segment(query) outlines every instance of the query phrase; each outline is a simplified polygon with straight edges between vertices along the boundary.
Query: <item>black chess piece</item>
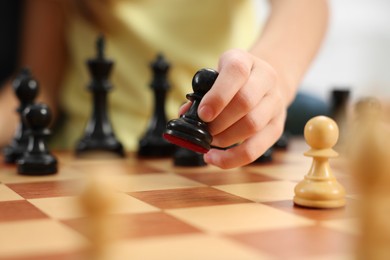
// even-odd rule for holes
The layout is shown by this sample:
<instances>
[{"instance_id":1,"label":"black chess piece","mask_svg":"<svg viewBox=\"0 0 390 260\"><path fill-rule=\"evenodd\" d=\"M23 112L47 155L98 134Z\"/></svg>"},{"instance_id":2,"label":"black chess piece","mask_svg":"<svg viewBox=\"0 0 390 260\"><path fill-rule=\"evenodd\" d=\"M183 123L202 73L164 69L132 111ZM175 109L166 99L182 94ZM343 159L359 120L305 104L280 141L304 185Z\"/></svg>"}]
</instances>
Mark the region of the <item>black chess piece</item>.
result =
<instances>
[{"instance_id":1,"label":"black chess piece","mask_svg":"<svg viewBox=\"0 0 390 260\"><path fill-rule=\"evenodd\" d=\"M34 104L27 107L23 112L23 118L28 128L27 133L29 137L27 149L21 158L17 160L17 165L18 173L24 175L47 175L57 173L57 161L47 148L45 141L45 138L50 135L50 130L48 129L51 119L51 112L48 106L44 104Z\"/></svg>"},{"instance_id":2,"label":"black chess piece","mask_svg":"<svg viewBox=\"0 0 390 260\"><path fill-rule=\"evenodd\" d=\"M331 118L335 120L339 128L339 138L337 143L336 148L339 152L343 152L345 145L346 138L348 134L347 131L347 109L350 96L350 89L346 88L339 88L332 89L331 96L331 109L330 114Z\"/></svg>"},{"instance_id":3,"label":"black chess piece","mask_svg":"<svg viewBox=\"0 0 390 260\"><path fill-rule=\"evenodd\" d=\"M185 95L188 100L192 101L192 104L188 111L178 119L175 119L168 122L163 136L170 142L177 145L199 153L207 153L211 147L212 137L208 130L207 124L199 118L197 112L200 102L203 97L211 88L218 76L218 72L211 69L200 69L194 76L192 82L193 93Z\"/></svg>"},{"instance_id":4,"label":"black chess piece","mask_svg":"<svg viewBox=\"0 0 390 260\"><path fill-rule=\"evenodd\" d=\"M347 107L350 96L350 90L347 88L337 88L331 91L331 117L339 124L341 120L345 120L347 111Z\"/></svg>"},{"instance_id":5,"label":"black chess piece","mask_svg":"<svg viewBox=\"0 0 390 260\"><path fill-rule=\"evenodd\" d=\"M207 165L205 161L204 162L203 154L192 151L182 147L177 147L173 157L173 162L175 166L188 167L196 167L205 166Z\"/></svg>"},{"instance_id":6,"label":"black chess piece","mask_svg":"<svg viewBox=\"0 0 390 260\"><path fill-rule=\"evenodd\" d=\"M17 112L20 116L20 122L13 139L9 145L3 149L4 159L6 163L16 163L17 159L21 157L26 150L28 143L28 137L26 133L27 127L25 123L22 118L22 113L27 106L32 105L38 93L39 87L38 82L32 77L30 72L27 68L23 68L19 74L12 83L13 88L18 99L21 105L17 108Z\"/></svg>"},{"instance_id":7,"label":"black chess piece","mask_svg":"<svg viewBox=\"0 0 390 260\"><path fill-rule=\"evenodd\" d=\"M153 79L150 85L154 93L154 110L153 115L148 125L146 132L139 142L138 155L142 157L162 157L171 156L175 150L175 146L163 138L163 135L167 122L165 110L166 93L171 88L167 79L167 75L170 65L160 53L151 65L153 72Z\"/></svg>"},{"instance_id":8,"label":"black chess piece","mask_svg":"<svg viewBox=\"0 0 390 260\"><path fill-rule=\"evenodd\" d=\"M108 116L107 105L107 94L113 87L108 78L114 63L110 60L104 57L104 40L103 36L99 36L96 43L97 49L97 57L93 59L88 60L87 64L92 80L88 87L89 91L91 91L93 96L93 108L91 117L86 127L84 135L78 143L76 147L76 154L79 156L89 152L99 151L110 152L121 157L125 156L122 144L116 138Z\"/></svg>"},{"instance_id":9,"label":"black chess piece","mask_svg":"<svg viewBox=\"0 0 390 260\"><path fill-rule=\"evenodd\" d=\"M288 148L289 139L290 135L287 131L284 131L280 138L277 141L273 146L274 149L284 150Z\"/></svg>"}]
</instances>

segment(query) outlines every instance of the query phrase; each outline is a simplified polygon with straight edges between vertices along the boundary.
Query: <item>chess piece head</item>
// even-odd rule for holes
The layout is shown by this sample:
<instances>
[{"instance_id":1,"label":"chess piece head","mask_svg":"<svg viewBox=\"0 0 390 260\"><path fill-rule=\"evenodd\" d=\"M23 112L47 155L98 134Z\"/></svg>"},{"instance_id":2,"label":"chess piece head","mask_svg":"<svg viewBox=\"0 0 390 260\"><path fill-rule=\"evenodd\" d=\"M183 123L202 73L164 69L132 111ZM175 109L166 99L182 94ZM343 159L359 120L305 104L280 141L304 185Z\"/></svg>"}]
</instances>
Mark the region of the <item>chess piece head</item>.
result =
<instances>
[{"instance_id":1,"label":"chess piece head","mask_svg":"<svg viewBox=\"0 0 390 260\"><path fill-rule=\"evenodd\" d=\"M165 93L169 88L170 90L170 85L168 80L167 78L170 65L163 55L163 54L159 53L156 58L150 65L151 68L153 72L153 78L151 84L150 83L151 88L158 92L158 93L163 92L164 94L159 94L161 95L165 95ZM160 99L165 101L165 97L161 97L159 96Z\"/></svg>"},{"instance_id":2,"label":"chess piece head","mask_svg":"<svg viewBox=\"0 0 390 260\"><path fill-rule=\"evenodd\" d=\"M214 70L206 68L199 70L194 76L192 82L192 86L194 93L196 93L202 96L204 96L211 88L216 80L218 76L218 72Z\"/></svg>"},{"instance_id":3,"label":"chess piece head","mask_svg":"<svg viewBox=\"0 0 390 260\"><path fill-rule=\"evenodd\" d=\"M32 131L39 131L47 128L49 125L51 121L51 112L49 108L46 104L36 104L28 106L24 111L23 114L26 123Z\"/></svg>"},{"instance_id":4,"label":"chess piece head","mask_svg":"<svg viewBox=\"0 0 390 260\"><path fill-rule=\"evenodd\" d=\"M16 95L23 105L24 104L29 104L33 102L36 97L38 93L38 87L39 89L38 83L32 76L29 69L27 68L23 68L19 74L14 80L12 84Z\"/></svg>"},{"instance_id":5,"label":"chess piece head","mask_svg":"<svg viewBox=\"0 0 390 260\"><path fill-rule=\"evenodd\" d=\"M168 69L170 68L170 64L168 62L165 58L163 54L159 53L156 58L151 64L151 67L154 73L157 74L161 73L162 74L167 73Z\"/></svg>"},{"instance_id":6,"label":"chess piece head","mask_svg":"<svg viewBox=\"0 0 390 260\"><path fill-rule=\"evenodd\" d=\"M96 56L93 58L86 61L87 66L92 80L88 87L89 90L94 91L109 91L113 87L108 79L114 64L114 62L106 57L105 52L106 45L104 36L102 34L97 37L96 42Z\"/></svg>"},{"instance_id":7,"label":"chess piece head","mask_svg":"<svg viewBox=\"0 0 390 260\"><path fill-rule=\"evenodd\" d=\"M306 124L304 130L304 136L307 143L312 149L318 150L331 149L337 142L339 135L339 130L337 125L335 121L328 117L324 116L318 116L309 120Z\"/></svg>"}]
</instances>

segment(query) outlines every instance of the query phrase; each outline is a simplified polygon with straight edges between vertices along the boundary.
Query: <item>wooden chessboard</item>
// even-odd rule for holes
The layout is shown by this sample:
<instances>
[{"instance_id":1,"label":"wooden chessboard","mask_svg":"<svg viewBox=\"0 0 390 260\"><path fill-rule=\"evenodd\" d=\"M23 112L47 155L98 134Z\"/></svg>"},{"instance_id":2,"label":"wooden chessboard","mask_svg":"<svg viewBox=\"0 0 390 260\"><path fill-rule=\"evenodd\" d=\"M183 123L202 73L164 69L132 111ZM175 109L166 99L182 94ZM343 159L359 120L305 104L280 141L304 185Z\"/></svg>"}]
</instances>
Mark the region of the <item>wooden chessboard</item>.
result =
<instances>
[{"instance_id":1,"label":"wooden chessboard","mask_svg":"<svg viewBox=\"0 0 390 260\"><path fill-rule=\"evenodd\" d=\"M84 235L82 225L84 217L76 201L85 176L97 169L103 169L120 180L117 187L120 200L114 216L121 220L120 239L112 245L112 259L257 259L351 259L355 255L354 248L358 233L355 210L356 196L350 177L336 162L332 162L335 175L347 190L347 204L345 208L327 210L309 209L294 206L292 200L295 186L310 169L311 159L301 155L308 148L302 139L291 140L289 150L276 152L273 164L253 165L231 170L223 170L210 166L195 168L174 167L171 159L139 160L131 153L124 159L83 160L74 158L70 152L56 152L60 165L58 174L50 176L30 177L17 175L14 166L0 165L0 260L15 260L82 259L88 241Z\"/></svg>"}]
</instances>

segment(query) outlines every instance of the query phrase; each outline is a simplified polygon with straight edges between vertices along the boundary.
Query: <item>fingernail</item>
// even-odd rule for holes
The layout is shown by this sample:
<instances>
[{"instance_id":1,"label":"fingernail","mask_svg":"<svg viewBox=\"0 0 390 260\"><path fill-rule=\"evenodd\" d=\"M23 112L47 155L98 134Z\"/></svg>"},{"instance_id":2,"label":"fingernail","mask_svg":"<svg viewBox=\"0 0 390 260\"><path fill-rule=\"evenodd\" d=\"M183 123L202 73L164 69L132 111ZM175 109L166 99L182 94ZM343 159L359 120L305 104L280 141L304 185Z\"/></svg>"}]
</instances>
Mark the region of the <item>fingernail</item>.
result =
<instances>
[{"instance_id":1,"label":"fingernail","mask_svg":"<svg viewBox=\"0 0 390 260\"><path fill-rule=\"evenodd\" d=\"M212 120L214 115L214 114L211 108L207 106L203 106L201 107L200 107L198 111L198 115L203 121L208 122Z\"/></svg>"}]
</instances>

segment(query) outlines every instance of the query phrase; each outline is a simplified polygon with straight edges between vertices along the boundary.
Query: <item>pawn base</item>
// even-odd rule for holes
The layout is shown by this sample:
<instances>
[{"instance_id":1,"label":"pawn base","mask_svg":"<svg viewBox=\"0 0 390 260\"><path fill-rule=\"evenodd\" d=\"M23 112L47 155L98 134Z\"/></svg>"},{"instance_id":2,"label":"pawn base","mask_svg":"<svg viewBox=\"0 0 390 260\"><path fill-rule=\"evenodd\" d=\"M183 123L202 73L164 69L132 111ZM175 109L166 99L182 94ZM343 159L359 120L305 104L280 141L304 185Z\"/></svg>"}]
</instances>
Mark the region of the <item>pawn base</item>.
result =
<instances>
[{"instance_id":1,"label":"pawn base","mask_svg":"<svg viewBox=\"0 0 390 260\"><path fill-rule=\"evenodd\" d=\"M184 114L181 118L172 120L167 123L167 126L163 136L167 141L181 147L200 153L207 153L210 149L212 138L211 134L208 131L206 124L200 121L196 121L192 119L188 118L187 119Z\"/></svg>"},{"instance_id":2,"label":"pawn base","mask_svg":"<svg viewBox=\"0 0 390 260\"><path fill-rule=\"evenodd\" d=\"M334 178L314 178L311 176L305 176L305 179L296 185L294 190L295 196L293 200L295 204L306 207L315 208L336 208L345 206L346 202L345 197L345 190L343 186Z\"/></svg>"},{"instance_id":3,"label":"pawn base","mask_svg":"<svg viewBox=\"0 0 390 260\"><path fill-rule=\"evenodd\" d=\"M109 137L107 138L99 139L89 138L85 138L81 140L78 144L76 148L76 155L78 156L82 156L91 152L95 152L100 151L113 153L119 156L120 157L124 157L125 155L124 150L122 144L113 137Z\"/></svg>"},{"instance_id":4,"label":"pawn base","mask_svg":"<svg viewBox=\"0 0 390 260\"><path fill-rule=\"evenodd\" d=\"M312 208L337 208L344 207L346 203L346 201L344 198L340 199L332 200L313 200L302 198L297 197L295 196L293 200L295 204L300 206Z\"/></svg>"},{"instance_id":5,"label":"pawn base","mask_svg":"<svg viewBox=\"0 0 390 260\"><path fill-rule=\"evenodd\" d=\"M192 140L179 137L177 134L172 134L166 133L162 136L171 143L172 143L180 147L191 150L195 152L202 153L207 153L209 150L209 148L201 145L196 141L198 140Z\"/></svg>"},{"instance_id":6,"label":"pawn base","mask_svg":"<svg viewBox=\"0 0 390 260\"><path fill-rule=\"evenodd\" d=\"M50 154L38 155L27 154L17 161L17 169L19 174L26 175L36 176L45 175L49 175L57 173L57 161L54 156Z\"/></svg>"}]
</instances>

